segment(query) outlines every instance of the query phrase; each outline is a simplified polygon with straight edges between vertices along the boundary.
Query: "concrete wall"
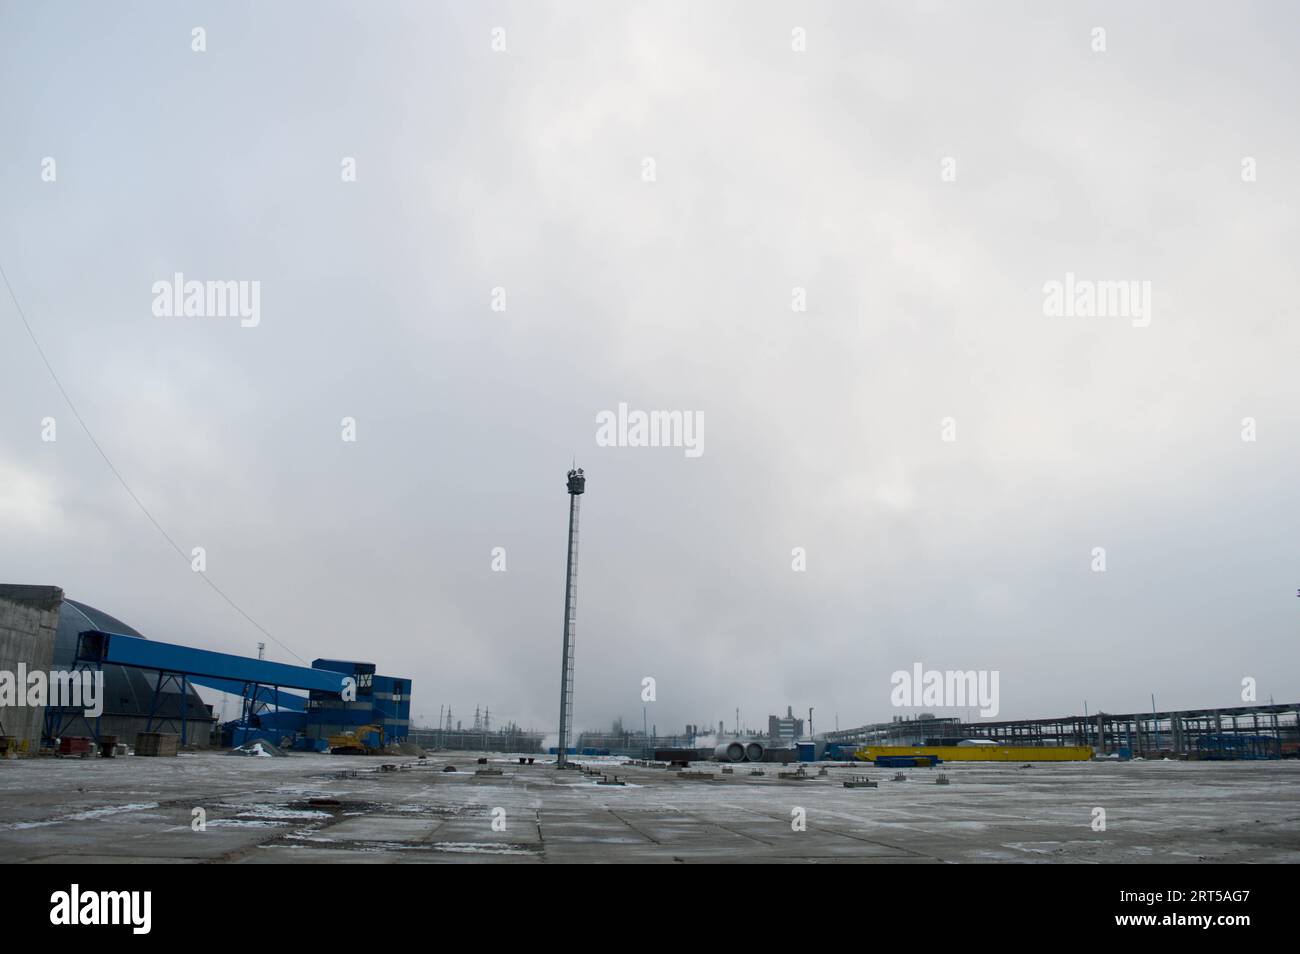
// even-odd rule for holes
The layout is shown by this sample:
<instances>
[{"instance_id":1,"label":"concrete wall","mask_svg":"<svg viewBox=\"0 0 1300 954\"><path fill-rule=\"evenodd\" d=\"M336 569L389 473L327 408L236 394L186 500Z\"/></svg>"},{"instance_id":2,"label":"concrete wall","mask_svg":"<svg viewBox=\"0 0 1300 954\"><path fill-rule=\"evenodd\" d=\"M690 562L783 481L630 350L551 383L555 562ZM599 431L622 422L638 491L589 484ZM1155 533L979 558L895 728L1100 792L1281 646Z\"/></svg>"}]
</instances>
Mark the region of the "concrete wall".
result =
<instances>
[{"instance_id":1,"label":"concrete wall","mask_svg":"<svg viewBox=\"0 0 1300 954\"><path fill-rule=\"evenodd\" d=\"M55 632L63 596L62 588L51 586L0 584L0 670L16 675L20 663L25 665L28 671L39 670L48 671L52 666ZM40 746L44 707L24 707L0 707L0 724L4 725L2 734L17 737L19 752L34 754ZM26 686L17 686L21 692Z\"/></svg>"}]
</instances>

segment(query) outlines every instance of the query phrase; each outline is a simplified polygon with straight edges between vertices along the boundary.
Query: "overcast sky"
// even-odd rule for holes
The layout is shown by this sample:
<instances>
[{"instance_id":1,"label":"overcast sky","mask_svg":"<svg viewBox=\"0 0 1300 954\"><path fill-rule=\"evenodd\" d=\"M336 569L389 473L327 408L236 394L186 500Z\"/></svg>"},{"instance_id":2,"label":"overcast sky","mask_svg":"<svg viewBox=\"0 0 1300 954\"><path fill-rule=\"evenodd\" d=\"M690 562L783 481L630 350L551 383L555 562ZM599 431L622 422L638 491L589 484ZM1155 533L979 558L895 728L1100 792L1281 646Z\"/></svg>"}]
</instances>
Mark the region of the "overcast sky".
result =
<instances>
[{"instance_id":1,"label":"overcast sky","mask_svg":"<svg viewBox=\"0 0 1300 954\"><path fill-rule=\"evenodd\" d=\"M0 27L0 261L56 373L131 489L185 552L204 546L209 577L299 658L359 658L414 681L414 715L434 723L442 704L553 732L557 721L569 464L585 467L576 654L576 723L642 722L642 678L657 680L647 718L661 730L814 707L817 730L915 713L890 706L890 673L909 668L998 670L1003 718L1150 708L1240 705L1243 678L1256 678L1260 702L1300 700L1300 329L1297 15L1292 4L517 3L1 4ZM131 501L64 404L6 293L0 288L0 581L57 585L157 639L252 655L263 636L210 589ZM703 416L702 455L674 447L597 447L596 415L620 404ZM187 279L260 282L260 319L155 316L153 284L180 271ZM1150 318L1045 316L1045 282L1079 279L1150 282Z\"/></svg>"}]
</instances>

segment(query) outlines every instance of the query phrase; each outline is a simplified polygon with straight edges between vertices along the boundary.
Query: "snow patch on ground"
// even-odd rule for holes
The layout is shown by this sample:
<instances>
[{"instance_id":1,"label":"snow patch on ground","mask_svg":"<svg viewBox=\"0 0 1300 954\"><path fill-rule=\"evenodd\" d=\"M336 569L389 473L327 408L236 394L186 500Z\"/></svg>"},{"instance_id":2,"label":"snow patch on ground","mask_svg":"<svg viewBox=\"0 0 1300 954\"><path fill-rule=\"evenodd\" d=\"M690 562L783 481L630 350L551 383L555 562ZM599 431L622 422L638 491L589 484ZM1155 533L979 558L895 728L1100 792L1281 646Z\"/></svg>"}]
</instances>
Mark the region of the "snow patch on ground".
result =
<instances>
[{"instance_id":1,"label":"snow patch on ground","mask_svg":"<svg viewBox=\"0 0 1300 954\"><path fill-rule=\"evenodd\" d=\"M279 819L289 821L297 821L313 819L325 819L331 817L330 813L316 810L283 808L271 805L257 805L239 812L237 817L244 818Z\"/></svg>"},{"instance_id":2,"label":"snow patch on ground","mask_svg":"<svg viewBox=\"0 0 1300 954\"><path fill-rule=\"evenodd\" d=\"M146 803L133 803L117 806L112 806L78 812L52 819L29 822L6 823L0 824L0 830L19 830L46 827L71 822L92 820L130 812L142 811L159 807L159 803L154 802Z\"/></svg>"},{"instance_id":3,"label":"snow patch on ground","mask_svg":"<svg viewBox=\"0 0 1300 954\"><path fill-rule=\"evenodd\" d=\"M234 818L232 819L217 819L206 822L207 828L242 828L263 829L281 827L289 823L277 821Z\"/></svg>"}]
</instances>

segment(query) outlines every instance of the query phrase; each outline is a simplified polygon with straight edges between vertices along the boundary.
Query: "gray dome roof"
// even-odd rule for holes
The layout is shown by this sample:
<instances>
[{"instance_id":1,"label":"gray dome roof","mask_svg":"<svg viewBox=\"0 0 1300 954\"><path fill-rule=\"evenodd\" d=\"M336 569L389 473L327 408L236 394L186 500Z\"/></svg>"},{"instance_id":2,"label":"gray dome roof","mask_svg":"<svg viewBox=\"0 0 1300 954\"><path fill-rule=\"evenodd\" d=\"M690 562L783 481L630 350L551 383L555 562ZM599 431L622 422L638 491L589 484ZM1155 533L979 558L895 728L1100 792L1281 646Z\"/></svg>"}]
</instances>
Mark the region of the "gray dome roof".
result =
<instances>
[{"instance_id":1,"label":"gray dome roof","mask_svg":"<svg viewBox=\"0 0 1300 954\"><path fill-rule=\"evenodd\" d=\"M82 631L93 629L145 638L140 632L122 621L87 604L65 597L60 609L55 638L52 669L71 669L75 658L78 638ZM106 714L148 716L159 674L151 670L109 665L104 667L104 710ZM169 683L162 702L161 714L174 714L180 710L179 694ZM203 718L206 711L204 702L191 686L188 690L190 718Z\"/></svg>"}]
</instances>

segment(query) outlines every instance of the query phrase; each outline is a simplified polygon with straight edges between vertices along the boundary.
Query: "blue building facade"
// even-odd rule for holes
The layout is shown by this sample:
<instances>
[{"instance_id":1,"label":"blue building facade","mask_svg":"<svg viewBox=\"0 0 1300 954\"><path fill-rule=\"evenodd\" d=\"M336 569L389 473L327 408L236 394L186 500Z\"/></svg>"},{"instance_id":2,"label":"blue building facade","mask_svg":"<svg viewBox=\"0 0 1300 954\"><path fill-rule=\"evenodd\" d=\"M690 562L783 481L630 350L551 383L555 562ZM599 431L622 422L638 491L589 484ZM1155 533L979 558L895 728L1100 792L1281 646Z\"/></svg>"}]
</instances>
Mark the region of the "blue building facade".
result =
<instances>
[{"instance_id":1,"label":"blue building facade","mask_svg":"<svg viewBox=\"0 0 1300 954\"><path fill-rule=\"evenodd\" d=\"M410 733L411 679L378 675L375 664L356 661L317 659L312 662L312 668L352 676L356 682L356 698L345 702L338 693L311 689L301 712L290 708L260 710L252 715L247 726L238 722L227 723L223 728L223 745L236 746L262 738L277 744L289 737L297 750L326 751L329 737L351 734L355 736L359 727L370 725L383 726L383 738L376 731L360 735L360 741L373 748L406 740Z\"/></svg>"},{"instance_id":2,"label":"blue building facade","mask_svg":"<svg viewBox=\"0 0 1300 954\"><path fill-rule=\"evenodd\" d=\"M312 691L308 699L304 732L308 739L327 740L330 736L354 733L359 726L382 725L384 738L379 740L378 733L367 733L363 738L367 745L374 746L407 740L410 730L411 679L378 675L374 663L338 660L315 659L311 667L351 675L356 681L356 699L347 702L332 694Z\"/></svg>"}]
</instances>

